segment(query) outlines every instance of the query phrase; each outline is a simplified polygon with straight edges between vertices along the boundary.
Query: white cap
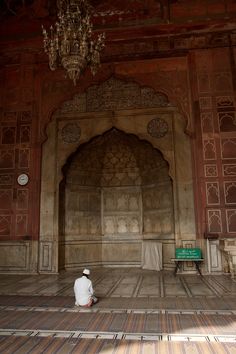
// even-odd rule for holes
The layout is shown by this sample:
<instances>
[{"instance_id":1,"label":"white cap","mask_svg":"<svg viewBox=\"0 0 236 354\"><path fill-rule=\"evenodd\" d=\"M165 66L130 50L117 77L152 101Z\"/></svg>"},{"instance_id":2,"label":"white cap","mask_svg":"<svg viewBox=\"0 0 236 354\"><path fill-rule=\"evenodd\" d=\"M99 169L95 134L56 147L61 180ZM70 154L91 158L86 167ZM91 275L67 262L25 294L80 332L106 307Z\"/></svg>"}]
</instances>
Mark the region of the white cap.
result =
<instances>
[{"instance_id":1,"label":"white cap","mask_svg":"<svg viewBox=\"0 0 236 354\"><path fill-rule=\"evenodd\" d=\"M88 269L84 269L83 272L83 274L88 275L90 275L90 270Z\"/></svg>"}]
</instances>

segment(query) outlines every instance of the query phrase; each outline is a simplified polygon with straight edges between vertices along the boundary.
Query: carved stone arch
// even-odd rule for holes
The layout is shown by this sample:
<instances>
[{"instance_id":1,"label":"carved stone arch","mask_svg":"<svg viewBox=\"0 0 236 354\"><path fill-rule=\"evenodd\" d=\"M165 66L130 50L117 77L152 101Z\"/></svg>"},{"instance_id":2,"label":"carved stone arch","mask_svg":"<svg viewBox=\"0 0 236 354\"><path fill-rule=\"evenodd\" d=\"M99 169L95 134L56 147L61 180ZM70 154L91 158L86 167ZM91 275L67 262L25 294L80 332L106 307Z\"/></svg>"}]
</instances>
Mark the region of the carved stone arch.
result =
<instances>
[{"instance_id":1,"label":"carved stone arch","mask_svg":"<svg viewBox=\"0 0 236 354\"><path fill-rule=\"evenodd\" d=\"M114 127L128 134L136 135L139 139L148 141L153 147L161 152L170 166L170 175L173 181L174 191L175 231L175 243L180 245L183 239L196 239L193 196L193 188L190 145L189 137L185 133L185 123L178 109L170 103L167 96L147 86L141 86L133 81L125 81L112 77L99 85L93 85L84 92L76 95L70 100L66 102L53 114L53 118L48 126L47 132L48 138L43 147L42 170L40 230L40 272L58 272L59 216L58 212L59 198L59 185L63 177L61 170L68 158L82 144ZM151 134L147 127L150 122L154 122L153 127L159 127L157 119L165 121L168 127L167 132L160 134ZM181 204L186 206L181 211ZM170 258L167 264L171 267ZM171 247L174 249L174 243Z\"/></svg>"}]
</instances>

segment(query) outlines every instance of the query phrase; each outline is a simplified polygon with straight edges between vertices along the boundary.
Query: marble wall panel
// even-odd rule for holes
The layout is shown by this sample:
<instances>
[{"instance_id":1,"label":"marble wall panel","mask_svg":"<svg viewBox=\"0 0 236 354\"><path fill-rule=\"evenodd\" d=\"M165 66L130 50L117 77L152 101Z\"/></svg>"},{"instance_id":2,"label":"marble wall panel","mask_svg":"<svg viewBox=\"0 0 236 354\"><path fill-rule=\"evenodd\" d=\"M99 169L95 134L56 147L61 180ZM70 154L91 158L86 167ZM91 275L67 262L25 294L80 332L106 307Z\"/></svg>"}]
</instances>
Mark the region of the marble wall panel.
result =
<instances>
[{"instance_id":1,"label":"marble wall panel","mask_svg":"<svg viewBox=\"0 0 236 354\"><path fill-rule=\"evenodd\" d=\"M0 270L5 271L30 271L29 266L30 257L31 243L29 242L1 242L0 245Z\"/></svg>"},{"instance_id":2,"label":"marble wall panel","mask_svg":"<svg viewBox=\"0 0 236 354\"><path fill-rule=\"evenodd\" d=\"M53 268L53 243L51 242L40 242L40 271L43 272L52 272Z\"/></svg>"},{"instance_id":3,"label":"marble wall panel","mask_svg":"<svg viewBox=\"0 0 236 354\"><path fill-rule=\"evenodd\" d=\"M113 243L112 242L106 243L104 242L102 246L102 262L105 266L105 264L116 265L131 265L129 264L137 265L141 265L142 246L141 242L125 242L117 243L119 242Z\"/></svg>"},{"instance_id":4,"label":"marble wall panel","mask_svg":"<svg viewBox=\"0 0 236 354\"><path fill-rule=\"evenodd\" d=\"M65 268L68 269L72 268L72 269L83 266L87 264L92 265L101 265L102 257L102 246L100 242L89 242L85 244L84 243L80 243L75 241L76 242L68 242L64 244L65 256Z\"/></svg>"},{"instance_id":5,"label":"marble wall panel","mask_svg":"<svg viewBox=\"0 0 236 354\"><path fill-rule=\"evenodd\" d=\"M84 188L84 189L77 185L69 185L66 189L65 216L65 236L66 238L77 235L78 237L81 235L93 235L101 233L101 192L99 188ZM64 214L64 211L61 212Z\"/></svg>"},{"instance_id":6,"label":"marble wall panel","mask_svg":"<svg viewBox=\"0 0 236 354\"><path fill-rule=\"evenodd\" d=\"M219 249L219 240L210 240L209 243L210 263L211 271L214 272L218 272L222 271L222 264L221 253Z\"/></svg>"}]
</instances>

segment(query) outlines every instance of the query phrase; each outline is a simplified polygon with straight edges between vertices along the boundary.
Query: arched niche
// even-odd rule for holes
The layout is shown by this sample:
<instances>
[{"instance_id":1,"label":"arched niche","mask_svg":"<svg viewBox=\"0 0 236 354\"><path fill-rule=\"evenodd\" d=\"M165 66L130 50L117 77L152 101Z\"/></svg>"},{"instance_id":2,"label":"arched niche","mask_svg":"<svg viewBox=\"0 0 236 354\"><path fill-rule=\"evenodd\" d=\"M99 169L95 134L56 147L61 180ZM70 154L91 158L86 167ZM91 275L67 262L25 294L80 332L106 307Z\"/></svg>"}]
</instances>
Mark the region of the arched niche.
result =
<instances>
[{"instance_id":1,"label":"arched niche","mask_svg":"<svg viewBox=\"0 0 236 354\"><path fill-rule=\"evenodd\" d=\"M161 153L146 141L138 139L135 135L128 134L114 128L82 145L69 158L63 169L63 179L60 185L59 204L59 255L59 267L68 269L85 265L130 266L141 266L141 258L142 244L143 240L174 240L174 219L173 212L174 206L172 181L168 173L169 168Z\"/></svg>"},{"instance_id":2,"label":"arched niche","mask_svg":"<svg viewBox=\"0 0 236 354\"><path fill-rule=\"evenodd\" d=\"M54 114L51 122L47 128L48 140L43 144L41 192L40 233L40 272L57 272L59 268L59 257L65 257L62 263L67 259L72 258L72 262L67 268L71 268L88 264L93 265L90 259L86 264L86 253L89 253L89 249L85 247L85 240L80 240L80 253L84 255L83 264L75 261L78 255L78 247L73 247L74 240L68 240L67 246L71 244L70 255L66 255L62 245L64 240L59 237L65 223L58 212L63 208L59 205L65 201L59 191L63 189L63 168L80 147L114 128L127 136L134 136L137 141L145 141L155 150L160 152L169 167L168 173L172 180L173 192L173 232L168 236L163 233L152 234L146 237L159 240L163 243L164 268L168 269L173 266L170 259L174 254L175 245L181 245L185 242L194 243L196 239L195 225L190 137L184 133L186 123L176 107L169 102L167 96L156 92L152 88L142 87L133 82L125 82L112 78L99 85L92 86L83 94L75 96L73 100L65 102ZM102 246L105 250L105 239L96 241L87 239L86 242L92 247L101 248L101 258L97 260L96 264L102 264ZM145 232L139 238L138 247L132 251L140 255L142 244L145 240ZM131 264L139 266L140 262L136 260ZM59 247L62 251L59 256Z\"/></svg>"}]
</instances>

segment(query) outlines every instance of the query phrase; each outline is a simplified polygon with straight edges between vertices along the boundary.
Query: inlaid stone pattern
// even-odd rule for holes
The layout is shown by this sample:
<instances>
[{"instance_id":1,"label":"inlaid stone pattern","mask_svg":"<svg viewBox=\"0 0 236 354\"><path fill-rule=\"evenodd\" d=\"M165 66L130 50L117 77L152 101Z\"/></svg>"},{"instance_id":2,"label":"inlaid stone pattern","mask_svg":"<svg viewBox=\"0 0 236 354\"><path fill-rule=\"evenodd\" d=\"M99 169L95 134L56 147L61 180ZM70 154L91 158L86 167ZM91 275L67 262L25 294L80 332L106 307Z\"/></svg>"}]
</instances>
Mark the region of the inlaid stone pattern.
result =
<instances>
[{"instance_id":1,"label":"inlaid stone pattern","mask_svg":"<svg viewBox=\"0 0 236 354\"><path fill-rule=\"evenodd\" d=\"M161 138L165 136L167 134L168 130L168 123L163 119L159 118L155 118L150 121L147 126L147 132L153 137L157 138Z\"/></svg>"}]
</instances>

